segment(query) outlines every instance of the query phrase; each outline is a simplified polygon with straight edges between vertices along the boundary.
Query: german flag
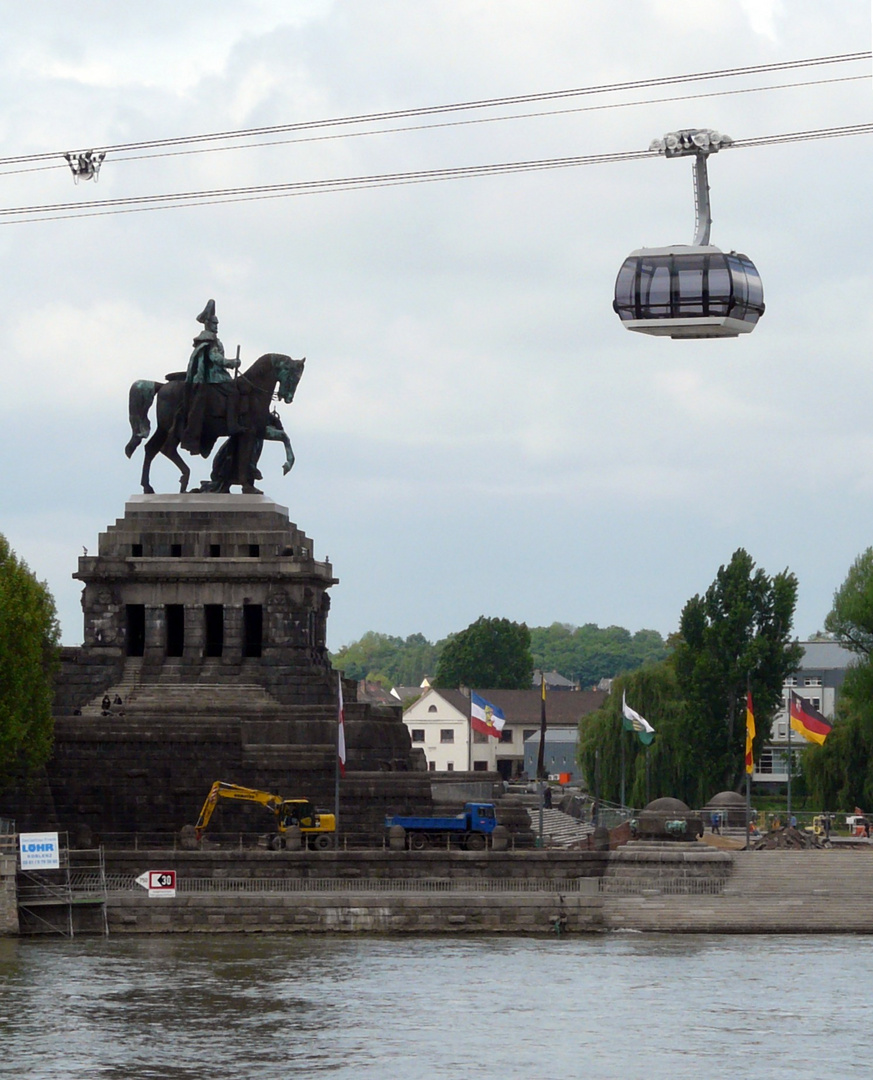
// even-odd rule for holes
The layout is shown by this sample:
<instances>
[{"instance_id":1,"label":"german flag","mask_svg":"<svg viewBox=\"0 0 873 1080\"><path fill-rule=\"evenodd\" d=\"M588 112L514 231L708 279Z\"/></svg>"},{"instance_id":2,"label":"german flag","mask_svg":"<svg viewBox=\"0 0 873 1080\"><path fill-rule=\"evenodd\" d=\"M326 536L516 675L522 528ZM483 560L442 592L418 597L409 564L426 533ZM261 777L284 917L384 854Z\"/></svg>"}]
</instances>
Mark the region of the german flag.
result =
<instances>
[{"instance_id":1,"label":"german flag","mask_svg":"<svg viewBox=\"0 0 873 1080\"><path fill-rule=\"evenodd\" d=\"M801 734L808 740L822 745L834 726L807 700L799 696L792 691L790 695L790 722L791 728Z\"/></svg>"}]
</instances>

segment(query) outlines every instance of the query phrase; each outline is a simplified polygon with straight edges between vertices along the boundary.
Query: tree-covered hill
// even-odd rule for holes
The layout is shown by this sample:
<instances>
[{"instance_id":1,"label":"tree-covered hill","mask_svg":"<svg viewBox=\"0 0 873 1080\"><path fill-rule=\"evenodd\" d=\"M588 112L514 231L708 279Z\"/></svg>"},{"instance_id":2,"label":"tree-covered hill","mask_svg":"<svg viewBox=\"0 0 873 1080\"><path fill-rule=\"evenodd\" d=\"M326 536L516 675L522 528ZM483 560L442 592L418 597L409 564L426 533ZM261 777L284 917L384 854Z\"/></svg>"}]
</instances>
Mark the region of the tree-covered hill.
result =
<instances>
[{"instance_id":1,"label":"tree-covered hill","mask_svg":"<svg viewBox=\"0 0 873 1080\"><path fill-rule=\"evenodd\" d=\"M659 631L643 629L632 633L623 627L613 626L601 628L591 622L579 627L569 624L554 623L549 627L530 627L530 647L535 667L557 672L585 688L595 685L599 680L635 670L643 664L663 660L667 654L667 647ZM349 678L377 681L386 686L418 686L424 677L434 678L442 649L456 634L432 644L419 632L403 638L369 630L358 640L342 647L331 657L333 665Z\"/></svg>"}]
</instances>

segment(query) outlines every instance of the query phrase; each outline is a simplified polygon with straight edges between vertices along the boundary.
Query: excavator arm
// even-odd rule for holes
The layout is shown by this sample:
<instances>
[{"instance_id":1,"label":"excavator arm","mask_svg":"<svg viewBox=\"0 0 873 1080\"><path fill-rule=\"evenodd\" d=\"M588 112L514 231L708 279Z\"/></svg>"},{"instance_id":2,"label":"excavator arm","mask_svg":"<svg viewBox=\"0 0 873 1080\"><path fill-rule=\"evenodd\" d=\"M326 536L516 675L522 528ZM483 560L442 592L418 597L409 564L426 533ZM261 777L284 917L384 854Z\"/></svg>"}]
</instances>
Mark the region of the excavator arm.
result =
<instances>
[{"instance_id":1,"label":"excavator arm","mask_svg":"<svg viewBox=\"0 0 873 1080\"><path fill-rule=\"evenodd\" d=\"M195 826L196 833L198 840L211 819L219 798L226 798L258 803L274 814L278 814L283 802L280 796L220 781L216 781L210 790Z\"/></svg>"}]
</instances>

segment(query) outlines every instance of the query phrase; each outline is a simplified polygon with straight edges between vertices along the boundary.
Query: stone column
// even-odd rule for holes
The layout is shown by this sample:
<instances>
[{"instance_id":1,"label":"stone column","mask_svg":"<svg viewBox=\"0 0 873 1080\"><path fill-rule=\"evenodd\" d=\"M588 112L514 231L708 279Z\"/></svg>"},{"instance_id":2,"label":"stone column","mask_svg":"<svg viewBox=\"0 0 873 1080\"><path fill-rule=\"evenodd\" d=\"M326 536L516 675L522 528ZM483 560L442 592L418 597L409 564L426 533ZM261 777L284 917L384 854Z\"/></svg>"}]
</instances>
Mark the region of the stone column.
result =
<instances>
[{"instance_id":1,"label":"stone column","mask_svg":"<svg viewBox=\"0 0 873 1080\"><path fill-rule=\"evenodd\" d=\"M238 663L242 660L243 646L243 615L241 606L233 606L227 605L224 609L224 633L223 658L230 663Z\"/></svg>"},{"instance_id":2,"label":"stone column","mask_svg":"<svg viewBox=\"0 0 873 1080\"><path fill-rule=\"evenodd\" d=\"M16 855L0 853L0 937L4 936L17 935L19 931L16 882Z\"/></svg>"},{"instance_id":3,"label":"stone column","mask_svg":"<svg viewBox=\"0 0 873 1080\"><path fill-rule=\"evenodd\" d=\"M164 609L163 605L145 605L145 633L144 662L156 666L162 666L166 650L166 625Z\"/></svg>"}]
</instances>

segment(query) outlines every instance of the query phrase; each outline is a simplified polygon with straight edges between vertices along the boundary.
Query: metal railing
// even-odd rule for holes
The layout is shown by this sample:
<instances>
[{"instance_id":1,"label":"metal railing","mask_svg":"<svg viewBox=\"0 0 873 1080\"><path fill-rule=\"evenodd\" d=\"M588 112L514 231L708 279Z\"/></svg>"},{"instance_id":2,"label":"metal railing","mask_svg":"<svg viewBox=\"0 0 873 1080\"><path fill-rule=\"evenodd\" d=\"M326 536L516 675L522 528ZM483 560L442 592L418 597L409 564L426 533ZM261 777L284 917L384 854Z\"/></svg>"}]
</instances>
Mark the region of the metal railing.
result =
<instances>
[{"instance_id":1,"label":"metal railing","mask_svg":"<svg viewBox=\"0 0 873 1080\"><path fill-rule=\"evenodd\" d=\"M565 880L535 879L423 878L417 879L280 878L199 878L179 877L176 886L177 894L223 894L382 893L516 893L578 893L593 889L586 878ZM105 880L108 893L131 892L144 892L133 876L107 874ZM96 880L91 885L79 878L76 885L77 891L98 891L99 885Z\"/></svg>"},{"instance_id":2,"label":"metal railing","mask_svg":"<svg viewBox=\"0 0 873 1080\"><path fill-rule=\"evenodd\" d=\"M722 895L726 879L720 878L683 878L679 877L642 879L605 877L599 879L599 892L604 895L613 896L639 896L644 894L661 895Z\"/></svg>"}]
</instances>

